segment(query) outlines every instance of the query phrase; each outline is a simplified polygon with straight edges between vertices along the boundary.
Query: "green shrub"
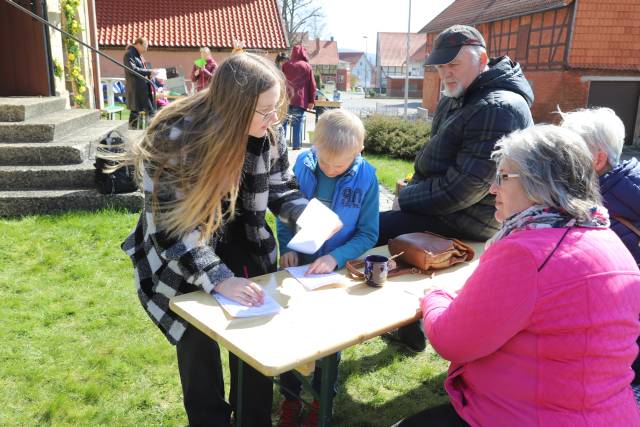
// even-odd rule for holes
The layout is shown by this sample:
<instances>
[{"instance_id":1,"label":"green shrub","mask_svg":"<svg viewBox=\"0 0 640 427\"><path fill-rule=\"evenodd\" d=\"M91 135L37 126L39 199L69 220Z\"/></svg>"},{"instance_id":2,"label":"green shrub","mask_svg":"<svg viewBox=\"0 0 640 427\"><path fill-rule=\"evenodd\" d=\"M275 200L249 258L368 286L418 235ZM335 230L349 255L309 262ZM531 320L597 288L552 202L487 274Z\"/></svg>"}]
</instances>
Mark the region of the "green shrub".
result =
<instances>
[{"instance_id":1,"label":"green shrub","mask_svg":"<svg viewBox=\"0 0 640 427\"><path fill-rule=\"evenodd\" d=\"M387 117L378 115L374 115L364 120L366 132L365 144L365 152L375 154L382 154L401 159L413 160L420 149L429 139L431 131L431 127L428 123L418 120L414 121L410 121L397 117Z\"/></svg>"}]
</instances>

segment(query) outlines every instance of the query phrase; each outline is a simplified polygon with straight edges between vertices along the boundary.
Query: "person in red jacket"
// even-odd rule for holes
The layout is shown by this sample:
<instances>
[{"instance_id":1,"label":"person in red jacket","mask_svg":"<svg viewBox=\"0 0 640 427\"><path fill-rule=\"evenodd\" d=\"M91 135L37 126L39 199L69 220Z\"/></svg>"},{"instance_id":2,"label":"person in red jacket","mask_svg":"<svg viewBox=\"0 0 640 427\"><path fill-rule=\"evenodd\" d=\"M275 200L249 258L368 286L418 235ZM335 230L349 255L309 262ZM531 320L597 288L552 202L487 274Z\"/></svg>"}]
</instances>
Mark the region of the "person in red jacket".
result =
<instances>
[{"instance_id":1,"label":"person in red jacket","mask_svg":"<svg viewBox=\"0 0 640 427\"><path fill-rule=\"evenodd\" d=\"M292 48L291 59L282 65L282 70L286 78L289 101L288 116L292 123L292 132L293 136L292 149L299 150L303 139L302 130L302 126L305 110L313 108L315 102L316 90L316 86L313 69L309 63L309 59L306 49L301 45L297 45ZM285 133L287 124L285 121L284 127Z\"/></svg>"},{"instance_id":2,"label":"person in red jacket","mask_svg":"<svg viewBox=\"0 0 640 427\"><path fill-rule=\"evenodd\" d=\"M217 66L216 62L212 56L209 48L204 47L200 49L200 54L201 58L194 63L191 79L196 85L196 91L200 91L207 87L208 87L210 81Z\"/></svg>"}]
</instances>

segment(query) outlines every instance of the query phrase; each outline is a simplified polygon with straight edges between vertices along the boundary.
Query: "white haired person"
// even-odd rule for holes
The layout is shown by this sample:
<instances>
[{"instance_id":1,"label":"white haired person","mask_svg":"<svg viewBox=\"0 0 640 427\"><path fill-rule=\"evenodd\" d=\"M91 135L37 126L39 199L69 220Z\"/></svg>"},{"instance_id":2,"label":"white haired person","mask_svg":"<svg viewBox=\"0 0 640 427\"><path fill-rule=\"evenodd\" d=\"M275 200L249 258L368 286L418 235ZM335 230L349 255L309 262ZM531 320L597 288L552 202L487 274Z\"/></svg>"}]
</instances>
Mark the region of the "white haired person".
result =
<instances>
[{"instance_id":1,"label":"white haired person","mask_svg":"<svg viewBox=\"0 0 640 427\"><path fill-rule=\"evenodd\" d=\"M604 107L589 109L583 109L567 113L561 113L562 119L561 126L568 128L580 134L588 145L593 157L593 165L599 177L600 190L603 198L603 203L609 212L611 223L611 229L618 235L634 257L635 261L640 265L640 162L635 158L621 162L620 158L624 144L625 130L623 122L611 109ZM640 386L640 357L632 364L636 375L632 383L636 388ZM640 337L637 342L640 346Z\"/></svg>"},{"instance_id":2,"label":"white haired person","mask_svg":"<svg viewBox=\"0 0 640 427\"><path fill-rule=\"evenodd\" d=\"M222 63L211 81L211 88L169 105L156 116L142 141L132 149L142 174L146 204L136 227L122 246L133 262L139 299L152 320L176 349L185 407L190 426L229 426L236 393L237 358L229 353L231 377L231 406L225 402L220 350L217 343L169 309L169 299L175 295L201 290L211 294L218 293L247 306L260 305L264 302L263 289L248 278L276 271L277 248L274 237L265 220L267 208L285 222L295 222L307 203L288 170L287 150L280 131L274 128L285 111L285 84L282 74L269 59L252 54L235 54ZM246 394L244 415L248 426L271 426L272 382L246 364L242 387Z\"/></svg>"},{"instance_id":3,"label":"white haired person","mask_svg":"<svg viewBox=\"0 0 640 427\"><path fill-rule=\"evenodd\" d=\"M640 426L640 411L636 405L630 385L633 375L631 365L637 354L636 338L640 332L640 271L633 258L610 227L607 212L601 205L597 176L591 164L591 154L579 134L557 126L541 125L512 133L499 141L493 157L497 162L497 174L491 190L496 197L496 218L502 226L489 241L476 269L456 297L442 290L431 291L421 301L425 333L436 352L451 362L445 384L451 403L427 410L401 422L400 426Z\"/></svg>"}]
</instances>

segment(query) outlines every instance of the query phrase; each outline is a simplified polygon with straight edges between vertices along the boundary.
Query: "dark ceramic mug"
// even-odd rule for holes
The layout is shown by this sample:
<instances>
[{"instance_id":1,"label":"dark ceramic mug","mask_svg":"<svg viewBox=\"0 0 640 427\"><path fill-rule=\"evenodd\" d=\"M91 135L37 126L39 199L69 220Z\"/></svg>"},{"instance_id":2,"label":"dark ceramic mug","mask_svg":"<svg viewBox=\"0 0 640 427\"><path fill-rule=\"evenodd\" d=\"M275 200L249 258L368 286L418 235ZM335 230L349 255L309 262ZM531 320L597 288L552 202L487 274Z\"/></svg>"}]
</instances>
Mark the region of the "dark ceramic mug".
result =
<instances>
[{"instance_id":1,"label":"dark ceramic mug","mask_svg":"<svg viewBox=\"0 0 640 427\"><path fill-rule=\"evenodd\" d=\"M364 274L366 282L369 286L378 287L382 286L386 281L389 268L389 258L379 255L368 255L364 261Z\"/></svg>"}]
</instances>

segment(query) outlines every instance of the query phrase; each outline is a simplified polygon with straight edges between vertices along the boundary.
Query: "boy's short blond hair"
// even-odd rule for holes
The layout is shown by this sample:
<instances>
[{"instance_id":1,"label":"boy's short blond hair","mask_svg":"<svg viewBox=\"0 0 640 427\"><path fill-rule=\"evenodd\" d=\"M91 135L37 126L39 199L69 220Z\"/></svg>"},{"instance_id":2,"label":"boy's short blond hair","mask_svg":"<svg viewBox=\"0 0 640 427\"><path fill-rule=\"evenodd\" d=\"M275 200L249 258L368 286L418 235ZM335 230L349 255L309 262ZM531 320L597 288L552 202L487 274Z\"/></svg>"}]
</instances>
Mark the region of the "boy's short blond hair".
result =
<instances>
[{"instance_id":1,"label":"boy's short blond hair","mask_svg":"<svg viewBox=\"0 0 640 427\"><path fill-rule=\"evenodd\" d=\"M349 153L357 154L362 150L365 136L365 131L363 123L358 116L346 110L340 109L334 109L324 112L320 117L316 125L313 139L313 143L317 151L321 151L325 154L330 157L340 156Z\"/></svg>"}]
</instances>

